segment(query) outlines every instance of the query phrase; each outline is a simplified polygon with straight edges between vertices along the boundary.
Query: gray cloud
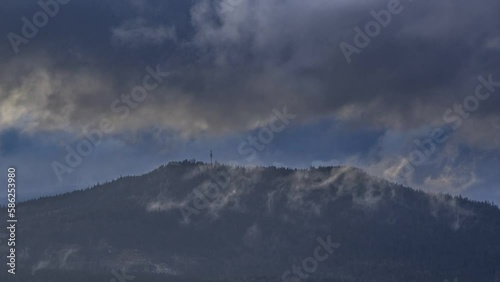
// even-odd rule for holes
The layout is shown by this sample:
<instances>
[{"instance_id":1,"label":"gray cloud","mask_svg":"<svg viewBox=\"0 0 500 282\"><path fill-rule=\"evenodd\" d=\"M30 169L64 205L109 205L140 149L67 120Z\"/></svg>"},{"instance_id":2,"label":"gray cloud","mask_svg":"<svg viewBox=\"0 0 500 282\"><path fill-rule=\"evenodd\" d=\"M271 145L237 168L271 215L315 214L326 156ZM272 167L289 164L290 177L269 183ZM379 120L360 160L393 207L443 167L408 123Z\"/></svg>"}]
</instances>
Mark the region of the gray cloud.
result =
<instances>
[{"instance_id":1,"label":"gray cloud","mask_svg":"<svg viewBox=\"0 0 500 282\"><path fill-rule=\"evenodd\" d=\"M218 8L221 1L107 1L95 2L73 0L28 44L20 46L20 54L15 56L6 37L0 48L0 130L13 127L28 131L66 131L77 136L87 126L95 126L103 116L115 121L117 134L133 134L152 129L168 132L183 137L232 134L256 128L272 119L271 109L285 106L303 123L328 117L357 126L378 128L388 131L381 144L375 145L372 160L362 160L363 166L370 167L380 175L396 165L398 156L410 152L413 139L427 134L432 128L452 125L443 121L443 113L475 92L479 74L500 82L498 20L499 1L488 0L480 5L472 2L446 0L401 2L404 8L360 54L353 55L351 64L347 63L339 45L342 41L353 45L354 26L362 27L373 19L369 11L385 9L389 1L377 0L310 0L245 1L222 14ZM440 175L430 175L424 179L429 186L447 183L453 173L474 170L469 164L457 163L452 151L463 146L480 150L497 150L497 131L491 129L491 120L499 119L500 88L452 135L454 136L433 163L445 167ZM147 65L159 65L173 74L123 122L110 109L111 103L140 83ZM5 16L6 24L0 28L2 34L21 31L21 16L31 16L35 4L9 2L6 8L13 12ZM455 186L469 185L465 180Z\"/></svg>"},{"instance_id":2,"label":"gray cloud","mask_svg":"<svg viewBox=\"0 0 500 282\"><path fill-rule=\"evenodd\" d=\"M156 18L146 8L131 12L140 2L134 2L128 7L119 8L112 5L103 11L119 17L112 22L100 19L96 24L80 27L85 38L94 32L109 39L104 42L90 39L87 43L74 43L72 49L63 51L65 56L49 49L51 40L68 45L72 38L60 35L65 31L43 34L31 41L38 51L27 49L23 56L12 56L2 66L2 73L7 74L0 83L2 102L1 126L5 127L26 125L42 130L63 129L79 130L102 115L110 115L109 102L130 90L141 78L146 62L156 62L177 74L140 107L133 120L121 126L122 130L146 128L153 125L188 134L233 132L250 129L268 118L270 108L287 104L304 121L332 115L339 119L398 129L414 128L440 123L443 112L454 103L473 93L476 76L491 74L500 81L500 70L484 57L495 51L498 36L491 27L496 20L493 7L500 5L492 0L489 6L450 1L403 3L405 10L348 66L338 45L343 41L349 42L354 36L353 26L362 26L371 19L370 11L384 9L387 1L288 1L245 1L229 12L218 14L215 1L200 1L185 9L191 18L181 20L170 16L164 20ZM476 120L496 115L497 97L481 107ZM73 5L90 10L104 8L78 2ZM135 51L133 58L127 50L114 50L120 46L132 46ZM181 26L182 35L176 36L173 26ZM104 56L116 51L113 57L99 61ZM487 136L488 132L476 131L474 135ZM156 8L167 10L167 5ZM146 16L153 20L141 20ZM113 66L108 63L122 62Z\"/></svg>"}]
</instances>

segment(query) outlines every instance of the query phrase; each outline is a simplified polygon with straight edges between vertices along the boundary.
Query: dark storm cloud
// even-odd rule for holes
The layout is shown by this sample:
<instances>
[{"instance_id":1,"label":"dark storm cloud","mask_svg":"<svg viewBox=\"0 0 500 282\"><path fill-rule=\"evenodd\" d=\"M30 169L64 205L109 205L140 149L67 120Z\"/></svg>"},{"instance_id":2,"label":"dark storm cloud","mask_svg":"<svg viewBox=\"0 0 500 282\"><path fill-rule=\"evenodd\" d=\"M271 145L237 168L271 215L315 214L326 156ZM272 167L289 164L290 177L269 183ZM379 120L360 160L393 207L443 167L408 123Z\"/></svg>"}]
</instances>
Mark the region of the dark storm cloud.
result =
<instances>
[{"instance_id":1,"label":"dark storm cloud","mask_svg":"<svg viewBox=\"0 0 500 282\"><path fill-rule=\"evenodd\" d=\"M42 130L62 127L57 121L69 121L73 130L96 121L96 117L111 114L109 104L140 82L145 66L158 64L176 74L158 90L156 94L142 104L134 121L120 127L124 129L147 127L160 121L166 129L172 129L189 134L226 132L250 129L265 121L273 107L287 104L303 121L330 115L346 120L367 122L391 128L417 127L431 123L439 123L446 108L474 91L477 76L491 74L500 81L499 67L490 60L498 58L498 36L492 27L498 22L495 12L500 4L495 1L480 5L463 1L425 1L401 2L402 12L393 16L389 25L359 54L352 55L352 64L347 64L339 46L341 42L353 43L355 25L363 28L372 18L369 11L385 9L389 1L297 1L243 1L232 10L220 13L220 1L73 1L60 6L60 10L27 44L19 46L20 53L16 56L5 39L3 48L2 79L0 86L4 112L16 111L2 116L2 124L9 127L27 123L34 128ZM22 16L29 18L41 8L34 1L24 4L7 2L11 12L2 28L2 33L14 32L21 34ZM489 102L481 105L480 117L495 114L498 98L495 103Z\"/></svg>"},{"instance_id":2,"label":"dark storm cloud","mask_svg":"<svg viewBox=\"0 0 500 282\"><path fill-rule=\"evenodd\" d=\"M12 32L22 37L23 16L29 20L43 8L35 1L5 1L1 15L0 33L4 36L0 46L0 130L15 127L27 132L64 131L78 138L85 127L95 127L104 116L114 121L117 135L135 135L152 128L182 137L233 134L258 128L272 118L272 109L285 107L302 123L330 118L361 128L386 131L372 151L372 158L353 156L353 164L361 162L383 175L386 168L395 166L394 159L413 150L407 144L414 138L426 136L433 127L454 125L443 120L443 115L457 103L463 104L467 96L474 95L480 75L500 82L500 35L498 31L500 1L488 0L477 3L470 1L403 1L396 3L401 9L369 44L347 60L340 47L342 42L355 46L355 27L361 28L374 19L371 11L380 12L396 0L280 0L232 1L229 10L228 1L191 1L181 0L159 1L138 0L122 1L113 0L95 1L72 0L59 6L58 12L25 44L20 44L16 55L7 35ZM499 87L452 136L445 150L439 150L440 165L452 168L454 163L449 160L460 146L478 150L496 150L498 146L490 121L498 117ZM129 118L121 120L111 108L113 101L120 99L143 81L148 66L170 72L170 76L133 110ZM445 173L429 180L444 181L451 176ZM390 149L396 143L399 149Z\"/></svg>"}]
</instances>

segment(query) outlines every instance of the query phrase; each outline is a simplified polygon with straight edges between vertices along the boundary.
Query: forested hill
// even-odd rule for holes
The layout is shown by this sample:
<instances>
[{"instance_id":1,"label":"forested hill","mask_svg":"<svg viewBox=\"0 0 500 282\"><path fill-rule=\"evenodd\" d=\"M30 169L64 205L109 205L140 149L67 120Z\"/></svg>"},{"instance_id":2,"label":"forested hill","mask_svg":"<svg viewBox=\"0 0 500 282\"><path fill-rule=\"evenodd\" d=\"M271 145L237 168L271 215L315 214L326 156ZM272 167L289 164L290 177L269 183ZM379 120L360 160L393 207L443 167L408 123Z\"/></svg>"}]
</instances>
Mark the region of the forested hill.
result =
<instances>
[{"instance_id":1,"label":"forested hill","mask_svg":"<svg viewBox=\"0 0 500 282\"><path fill-rule=\"evenodd\" d=\"M282 281L282 276L288 281L407 281L454 281L500 281L500 211L495 205L444 195L431 195L372 177L359 169L347 167L326 167L301 170L271 167L235 167L218 164L212 165L191 161L170 163L142 176L125 177L81 191L24 202L18 208L18 237L17 246L18 266L16 279L5 280L0 273L0 281L119 281L115 273L123 271L136 281L200 281L205 279L213 281ZM6 255L6 245L3 241L0 251ZM3 208L0 216L6 216Z\"/></svg>"}]
</instances>

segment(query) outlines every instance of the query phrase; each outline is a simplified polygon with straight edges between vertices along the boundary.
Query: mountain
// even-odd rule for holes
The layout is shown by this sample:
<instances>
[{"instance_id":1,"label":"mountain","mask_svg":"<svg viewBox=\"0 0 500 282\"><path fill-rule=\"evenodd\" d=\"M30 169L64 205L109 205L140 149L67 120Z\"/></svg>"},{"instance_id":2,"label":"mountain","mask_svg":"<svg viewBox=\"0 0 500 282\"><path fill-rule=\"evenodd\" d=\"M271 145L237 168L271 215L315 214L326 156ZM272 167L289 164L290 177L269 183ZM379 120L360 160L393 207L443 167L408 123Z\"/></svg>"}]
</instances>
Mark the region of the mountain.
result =
<instances>
[{"instance_id":1,"label":"mountain","mask_svg":"<svg viewBox=\"0 0 500 282\"><path fill-rule=\"evenodd\" d=\"M237 167L218 164L213 165L192 161L170 163L142 176L128 176L81 191L23 202L18 207L17 254L18 274L6 280L0 275L2 281L217 281L410 281L465 281L500 281L500 210L492 204L475 202L464 198L438 194L428 194L374 177L357 168L345 167L325 167L305 169L266 167ZM0 248L2 255L7 252L5 241ZM4 206L0 213L4 217L7 213Z\"/></svg>"}]
</instances>

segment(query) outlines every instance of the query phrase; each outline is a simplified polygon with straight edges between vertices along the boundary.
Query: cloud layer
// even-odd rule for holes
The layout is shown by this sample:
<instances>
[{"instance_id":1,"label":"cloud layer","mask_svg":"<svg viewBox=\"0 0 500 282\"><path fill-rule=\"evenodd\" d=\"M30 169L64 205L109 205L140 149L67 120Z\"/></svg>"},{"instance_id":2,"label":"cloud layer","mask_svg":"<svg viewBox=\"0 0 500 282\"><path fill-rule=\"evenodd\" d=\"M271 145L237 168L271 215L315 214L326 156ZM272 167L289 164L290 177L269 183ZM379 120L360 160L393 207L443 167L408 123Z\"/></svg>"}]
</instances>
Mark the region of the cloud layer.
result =
<instances>
[{"instance_id":1,"label":"cloud layer","mask_svg":"<svg viewBox=\"0 0 500 282\"><path fill-rule=\"evenodd\" d=\"M370 153L344 158L383 176L415 149L414 138L426 138L435 127L447 129L451 139L425 165L421 176L415 175L415 185L435 186L471 186L478 181L475 174L486 151L498 157L498 133L492 122L499 119L500 87L488 88L478 77L500 82L498 18L499 1L487 0L480 5L469 1L441 1L329 0L221 1L217 0L123 1L108 0L99 2L74 0L59 6L59 11L25 44L19 44L17 55L6 35L0 47L0 130L16 129L29 134L68 134L78 140L85 128L94 128L104 116L113 121L116 128L111 137L137 138L146 131L160 131L185 141L191 138L224 138L259 128L272 118L272 109L287 106L300 126L307 126L321 120L329 119L357 130L381 130L379 141L365 149ZM142 101L130 110L130 116L124 120L112 108L113 102L129 95L134 87L142 84L147 65L167 71L171 74ZM402 12L392 15L389 23L348 63L340 47L342 41L355 47L356 27L362 29L392 3L399 6ZM19 3L10 0L6 5L0 33L23 35L23 16L33 22L33 14L43 9L34 1ZM467 107L467 97L475 94L479 85L493 93L465 118L457 113L456 103ZM433 165L443 168L437 175L432 175ZM457 174L468 175L472 176L461 181ZM449 130L457 125L459 117L462 123L457 130Z\"/></svg>"}]
</instances>

